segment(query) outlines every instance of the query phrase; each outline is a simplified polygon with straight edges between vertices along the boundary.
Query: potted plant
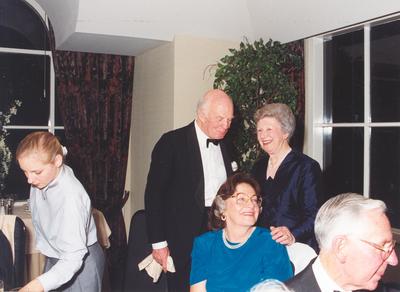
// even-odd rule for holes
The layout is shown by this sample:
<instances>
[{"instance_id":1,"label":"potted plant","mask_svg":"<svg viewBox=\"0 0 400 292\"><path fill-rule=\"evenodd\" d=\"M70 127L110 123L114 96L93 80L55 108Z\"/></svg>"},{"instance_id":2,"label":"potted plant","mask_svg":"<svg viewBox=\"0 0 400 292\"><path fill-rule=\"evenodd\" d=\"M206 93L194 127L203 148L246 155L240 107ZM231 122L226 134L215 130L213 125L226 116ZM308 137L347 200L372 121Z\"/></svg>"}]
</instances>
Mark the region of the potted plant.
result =
<instances>
[{"instance_id":1,"label":"potted plant","mask_svg":"<svg viewBox=\"0 0 400 292\"><path fill-rule=\"evenodd\" d=\"M238 49L230 49L230 54L222 58L217 65L215 74L214 87L222 89L232 97L235 107L235 121L232 126L231 134L233 139L240 169L248 171L260 154L260 150L255 133L255 125L253 121L253 116L256 110L262 105L266 103L280 102L289 105L297 117L301 112L298 108L298 91L292 76L303 70L303 63L302 50L298 50L298 46L292 44L288 45L270 40L267 42L260 40L251 44L247 42L241 42Z\"/></svg>"},{"instance_id":2,"label":"potted plant","mask_svg":"<svg viewBox=\"0 0 400 292\"><path fill-rule=\"evenodd\" d=\"M10 165L12 161L12 154L6 142L6 138L8 135L7 129L5 127L10 123L12 116L17 115L17 110L21 105L21 101L15 99L11 104L9 109L5 112L0 112L0 192L3 192L5 188L5 180L9 173Z\"/></svg>"}]
</instances>

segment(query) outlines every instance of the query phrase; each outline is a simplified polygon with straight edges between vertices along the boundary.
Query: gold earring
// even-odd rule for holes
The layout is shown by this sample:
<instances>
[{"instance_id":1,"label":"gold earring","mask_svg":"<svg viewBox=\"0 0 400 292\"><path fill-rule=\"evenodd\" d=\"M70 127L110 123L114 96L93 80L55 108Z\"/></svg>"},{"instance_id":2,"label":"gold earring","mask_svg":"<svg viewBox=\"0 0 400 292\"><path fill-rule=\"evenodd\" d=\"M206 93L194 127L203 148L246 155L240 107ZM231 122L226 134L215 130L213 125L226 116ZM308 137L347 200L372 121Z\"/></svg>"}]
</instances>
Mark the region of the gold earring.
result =
<instances>
[{"instance_id":1,"label":"gold earring","mask_svg":"<svg viewBox=\"0 0 400 292\"><path fill-rule=\"evenodd\" d=\"M226 220L226 217L223 213L221 216L221 220L224 221Z\"/></svg>"}]
</instances>

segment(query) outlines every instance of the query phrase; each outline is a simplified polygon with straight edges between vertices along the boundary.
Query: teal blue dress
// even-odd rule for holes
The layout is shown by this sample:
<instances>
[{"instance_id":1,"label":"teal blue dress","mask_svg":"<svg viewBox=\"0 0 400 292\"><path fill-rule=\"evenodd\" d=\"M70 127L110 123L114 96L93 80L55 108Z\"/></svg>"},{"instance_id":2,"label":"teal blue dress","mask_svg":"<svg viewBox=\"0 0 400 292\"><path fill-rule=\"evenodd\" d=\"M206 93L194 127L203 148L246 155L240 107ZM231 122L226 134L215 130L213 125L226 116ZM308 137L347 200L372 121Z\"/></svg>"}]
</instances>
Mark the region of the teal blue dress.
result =
<instances>
[{"instance_id":1,"label":"teal blue dress","mask_svg":"<svg viewBox=\"0 0 400 292\"><path fill-rule=\"evenodd\" d=\"M276 242L272 239L269 231L265 228L257 227L244 245L236 249L228 248L224 243L222 237L222 230L208 232L195 238L191 256L192 256L192 262L190 278L190 286L205 280L207 291L249 291L252 286L266 279L275 279L284 281L292 277L293 273L287 252L286 247Z\"/></svg>"}]
</instances>

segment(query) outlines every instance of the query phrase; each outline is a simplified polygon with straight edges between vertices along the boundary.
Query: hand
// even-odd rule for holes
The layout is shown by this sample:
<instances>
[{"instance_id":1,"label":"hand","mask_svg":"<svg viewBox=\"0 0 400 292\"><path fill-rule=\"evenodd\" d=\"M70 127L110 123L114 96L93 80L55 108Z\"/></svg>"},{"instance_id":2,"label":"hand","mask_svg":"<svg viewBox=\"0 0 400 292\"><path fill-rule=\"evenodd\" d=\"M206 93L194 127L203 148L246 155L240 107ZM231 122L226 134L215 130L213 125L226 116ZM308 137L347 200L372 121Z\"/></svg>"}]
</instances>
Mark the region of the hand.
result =
<instances>
[{"instance_id":1,"label":"hand","mask_svg":"<svg viewBox=\"0 0 400 292\"><path fill-rule=\"evenodd\" d=\"M168 247L163 247L165 248L157 249L153 249L152 254L153 257L156 261L158 263L162 266L164 272L167 272L167 260L170 253Z\"/></svg>"},{"instance_id":2,"label":"hand","mask_svg":"<svg viewBox=\"0 0 400 292\"><path fill-rule=\"evenodd\" d=\"M19 290L21 292L32 292L32 291L36 292L40 292L44 291L44 289L42 285L38 279L34 279Z\"/></svg>"},{"instance_id":3,"label":"hand","mask_svg":"<svg viewBox=\"0 0 400 292\"><path fill-rule=\"evenodd\" d=\"M290 245L294 243L295 242L295 238L288 228L285 226L283 226L277 227L272 226L270 227L272 239L281 244L286 245Z\"/></svg>"}]
</instances>

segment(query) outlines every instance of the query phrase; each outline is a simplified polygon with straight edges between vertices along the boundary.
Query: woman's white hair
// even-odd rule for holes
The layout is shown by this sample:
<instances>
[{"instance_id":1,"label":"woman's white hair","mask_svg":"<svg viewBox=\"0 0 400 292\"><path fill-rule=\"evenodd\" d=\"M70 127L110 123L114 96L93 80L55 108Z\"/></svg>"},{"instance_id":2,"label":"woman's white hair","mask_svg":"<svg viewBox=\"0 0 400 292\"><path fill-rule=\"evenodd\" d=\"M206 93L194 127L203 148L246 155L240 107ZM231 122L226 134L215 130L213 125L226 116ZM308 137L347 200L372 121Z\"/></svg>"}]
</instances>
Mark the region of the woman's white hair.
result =
<instances>
[{"instance_id":1,"label":"woman's white hair","mask_svg":"<svg viewBox=\"0 0 400 292\"><path fill-rule=\"evenodd\" d=\"M261 107L255 112L254 116L254 120L256 124L262 119L266 117L271 117L276 119L280 124L283 131L288 134L288 139L290 140L294 133L296 125L296 120L294 115L292 111L288 105L281 103L269 103L271 104L266 104Z\"/></svg>"},{"instance_id":2,"label":"woman's white hair","mask_svg":"<svg viewBox=\"0 0 400 292\"><path fill-rule=\"evenodd\" d=\"M290 292L293 290L288 289L285 284L279 281L280 280L271 279L267 279L257 284L251 288L250 292Z\"/></svg>"},{"instance_id":3,"label":"woman's white hair","mask_svg":"<svg viewBox=\"0 0 400 292\"><path fill-rule=\"evenodd\" d=\"M314 229L316 238L318 242L320 249L330 249L333 238L339 235L354 234L360 229L360 225L365 224L365 219L364 215L369 211L374 210L378 210L385 214L386 208L384 201L366 198L361 195L353 193L343 193L332 198L325 202L318 212L316 217Z\"/></svg>"}]
</instances>

